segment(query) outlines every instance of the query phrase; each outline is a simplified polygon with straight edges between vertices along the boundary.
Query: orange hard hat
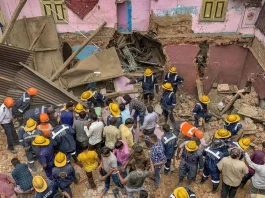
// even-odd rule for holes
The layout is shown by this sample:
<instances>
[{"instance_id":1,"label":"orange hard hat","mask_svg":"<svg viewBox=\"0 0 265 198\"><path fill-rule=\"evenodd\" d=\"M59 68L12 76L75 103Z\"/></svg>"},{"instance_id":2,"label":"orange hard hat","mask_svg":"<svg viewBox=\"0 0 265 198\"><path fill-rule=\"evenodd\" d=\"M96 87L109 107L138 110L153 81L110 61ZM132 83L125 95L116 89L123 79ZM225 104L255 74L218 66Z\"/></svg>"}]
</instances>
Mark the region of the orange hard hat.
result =
<instances>
[{"instance_id":1,"label":"orange hard hat","mask_svg":"<svg viewBox=\"0 0 265 198\"><path fill-rule=\"evenodd\" d=\"M197 138L202 139L204 135L202 131L200 130L196 130L195 135Z\"/></svg>"},{"instance_id":2,"label":"orange hard hat","mask_svg":"<svg viewBox=\"0 0 265 198\"><path fill-rule=\"evenodd\" d=\"M14 104L14 100L10 97L6 97L4 100L4 103L7 108L11 108Z\"/></svg>"},{"instance_id":3,"label":"orange hard hat","mask_svg":"<svg viewBox=\"0 0 265 198\"><path fill-rule=\"evenodd\" d=\"M45 113L41 113L40 116L40 122L48 122L49 120L49 116Z\"/></svg>"},{"instance_id":4,"label":"orange hard hat","mask_svg":"<svg viewBox=\"0 0 265 198\"><path fill-rule=\"evenodd\" d=\"M27 91L28 94L32 96L36 96L38 94L38 90L35 88L29 88Z\"/></svg>"}]
</instances>

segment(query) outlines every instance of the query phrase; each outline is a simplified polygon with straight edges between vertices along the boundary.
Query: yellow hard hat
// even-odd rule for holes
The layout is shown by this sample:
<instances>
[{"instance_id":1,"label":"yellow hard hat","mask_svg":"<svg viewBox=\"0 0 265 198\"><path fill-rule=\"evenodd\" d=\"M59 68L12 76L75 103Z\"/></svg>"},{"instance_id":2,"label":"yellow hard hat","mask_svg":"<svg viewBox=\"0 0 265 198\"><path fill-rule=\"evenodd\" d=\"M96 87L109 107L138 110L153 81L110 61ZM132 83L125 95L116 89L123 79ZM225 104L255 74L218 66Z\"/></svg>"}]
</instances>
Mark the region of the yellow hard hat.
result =
<instances>
[{"instance_id":1,"label":"yellow hard hat","mask_svg":"<svg viewBox=\"0 0 265 198\"><path fill-rule=\"evenodd\" d=\"M227 138L231 136L231 132L223 128L221 129L219 129L219 130L215 132L215 138L222 139Z\"/></svg>"},{"instance_id":2,"label":"yellow hard hat","mask_svg":"<svg viewBox=\"0 0 265 198\"><path fill-rule=\"evenodd\" d=\"M58 152L55 157L54 161L54 165L57 167L61 167L65 166L67 161L66 156L64 153L60 152Z\"/></svg>"},{"instance_id":3,"label":"yellow hard hat","mask_svg":"<svg viewBox=\"0 0 265 198\"><path fill-rule=\"evenodd\" d=\"M195 141L190 141L186 143L185 146L186 150L189 151L196 151L198 148L198 146Z\"/></svg>"},{"instance_id":4,"label":"yellow hard hat","mask_svg":"<svg viewBox=\"0 0 265 198\"><path fill-rule=\"evenodd\" d=\"M86 111L81 103L78 103L75 108L75 112L78 113L80 113L82 111Z\"/></svg>"},{"instance_id":5,"label":"yellow hard hat","mask_svg":"<svg viewBox=\"0 0 265 198\"><path fill-rule=\"evenodd\" d=\"M173 193L176 198L189 198L189 197L188 193L184 187L179 187L175 189Z\"/></svg>"},{"instance_id":6,"label":"yellow hard hat","mask_svg":"<svg viewBox=\"0 0 265 198\"><path fill-rule=\"evenodd\" d=\"M177 68L174 66L170 68L169 72L172 73L176 74L177 72Z\"/></svg>"},{"instance_id":7,"label":"yellow hard hat","mask_svg":"<svg viewBox=\"0 0 265 198\"><path fill-rule=\"evenodd\" d=\"M42 193L40 192L44 192L47 188L48 187L46 181L42 178L44 177L38 176L34 176L33 180L32 181L33 186L36 191Z\"/></svg>"},{"instance_id":8,"label":"yellow hard hat","mask_svg":"<svg viewBox=\"0 0 265 198\"><path fill-rule=\"evenodd\" d=\"M172 84L167 82L168 83L164 83L162 86L162 88L169 91L173 91L173 89Z\"/></svg>"},{"instance_id":9,"label":"yellow hard hat","mask_svg":"<svg viewBox=\"0 0 265 198\"><path fill-rule=\"evenodd\" d=\"M28 131L33 131L36 127L37 126L37 122L31 118L29 118L26 123L26 126L24 128L25 131L30 132Z\"/></svg>"},{"instance_id":10,"label":"yellow hard hat","mask_svg":"<svg viewBox=\"0 0 265 198\"><path fill-rule=\"evenodd\" d=\"M82 93L81 98L82 101L85 101L91 98L93 95L92 91L86 91Z\"/></svg>"},{"instance_id":11,"label":"yellow hard hat","mask_svg":"<svg viewBox=\"0 0 265 198\"><path fill-rule=\"evenodd\" d=\"M205 104L211 103L210 102L210 100L208 96L207 95L203 95L200 99L201 102Z\"/></svg>"},{"instance_id":12,"label":"yellow hard hat","mask_svg":"<svg viewBox=\"0 0 265 198\"><path fill-rule=\"evenodd\" d=\"M147 68L144 73L145 76L151 76L153 73L151 69Z\"/></svg>"},{"instance_id":13,"label":"yellow hard hat","mask_svg":"<svg viewBox=\"0 0 265 198\"><path fill-rule=\"evenodd\" d=\"M231 114L227 116L225 121L230 124L230 123L234 123L240 121L240 116L236 114Z\"/></svg>"},{"instance_id":14,"label":"yellow hard hat","mask_svg":"<svg viewBox=\"0 0 265 198\"><path fill-rule=\"evenodd\" d=\"M120 115L120 110L118 105L114 103L110 103L109 106L111 112L113 116L117 116Z\"/></svg>"},{"instance_id":15,"label":"yellow hard hat","mask_svg":"<svg viewBox=\"0 0 265 198\"><path fill-rule=\"evenodd\" d=\"M50 141L50 140L42 136L36 136L33 142L32 143L33 145L38 146L45 146L49 145Z\"/></svg>"},{"instance_id":16,"label":"yellow hard hat","mask_svg":"<svg viewBox=\"0 0 265 198\"><path fill-rule=\"evenodd\" d=\"M250 146L250 142L251 142L250 138L241 138L238 142L238 143L242 149L246 149Z\"/></svg>"}]
</instances>

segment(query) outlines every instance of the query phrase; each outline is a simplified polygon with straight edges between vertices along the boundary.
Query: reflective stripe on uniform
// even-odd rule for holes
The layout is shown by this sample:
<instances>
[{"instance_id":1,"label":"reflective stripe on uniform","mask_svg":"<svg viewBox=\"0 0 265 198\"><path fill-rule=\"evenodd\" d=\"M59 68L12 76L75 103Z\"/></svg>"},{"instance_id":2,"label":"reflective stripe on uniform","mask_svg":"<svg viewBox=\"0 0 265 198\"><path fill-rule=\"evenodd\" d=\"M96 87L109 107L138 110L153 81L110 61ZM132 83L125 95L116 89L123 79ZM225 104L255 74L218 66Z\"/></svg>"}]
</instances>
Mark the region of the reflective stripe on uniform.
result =
<instances>
[{"instance_id":1,"label":"reflective stripe on uniform","mask_svg":"<svg viewBox=\"0 0 265 198\"><path fill-rule=\"evenodd\" d=\"M173 93L174 92L171 92L168 97L169 99Z\"/></svg>"},{"instance_id":2,"label":"reflective stripe on uniform","mask_svg":"<svg viewBox=\"0 0 265 198\"><path fill-rule=\"evenodd\" d=\"M208 148L210 147L208 147L204 150L209 153L210 153L216 157L218 159L222 158L219 156L220 151L219 153L219 151L216 153L215 153Z\"/></svg>"},{"instance_id":3,"label":"reflective stripe on uniform","mask_svg":"<svg viewBox=\"0 0 265 198\"><path fill-rule=\"evenodd\" d=\"M42 106L41 111L41 113L44 113L45 106Z\"/></svg>"},{"instance_id":4,"label":"reflective stripe on uniform","mask_svg":"<svg viewBox=\"0 0 265 198\"><path fill-rule=\"evenodd\" d=\"M241 123L237 123L235 126L234 130L238 130L237 129L240 124Z\"/></svg>"},{"instance_id":5,"label":"reflective stripe on uniform","mask_svg":"<svg viewBox=\"0 0 265 198\"><path fill-rule=\"evenodd\" d=\"M175 75L174 81L176 81L178 76L179 75Z\"/></svg>"},{"instance_id":6,"label":"reflective stripe on uniform","mask_svg":"<svg viewBox=\"0 0 265 198\"><path fill-rule=\"evenodd\" d=\"M201 104L199 103L195 103L200 106L201 110L203 110L203 108Z\"/></svg>"},{"instance_id":7,"label":"reflective stripe on uniform","mask_svg":"<svg viewBox=\"0 0 265 198\"><path fill-rule=\"evenodd\" d=\"M23 102L27 102L25 101L30 99L31 98L27 98L25 95L26 93L25 91L23 94Z\"/></svg>"},{"instance_id":8,"label":"reflective stripe on uniform","mask_svg":"<svg viewBox=\"0 0 265 198\"><path fill-rule=\"evenodd\" d=\"M170 77L170 73L168 73L167 76L168 79Z\"/></svg>"},{"instance_id":9,"label":"reflective stripe on uniform","mask_svg":"<svg viewBox=\"0 0 265 198\"><path fill-rule=\"evenodd\" d=\"M62 132L66 129L69 129L69 126L63 125L62 124L62 128L58 131L55 133L53 130L52 135L52 139L53 139Z\"/></svg>"},{"instance_id":10,"label":"reflective stripe on uniform","mask_svg":"<svg viewBox=\"0 0 265 198\"><path fill-rule=\"evenodd\" d=\"M165 137L162 138L166 141L164 143L166 144L170 141L177 138L174 134L172 134L173 136L168 139Z\"/></svg>"},{"instance_id":11,"label":"reflective stripe on uniform","mask_svg":"<svg viewBox=\"0 0 265 198\"><path fill-rule=\"evenodd\" d=\"M203 177L208 178L209 176L210 175L206 176L203 172Z\"/></svg>"},{"instance_id":12,"label":"reflective stripe on uniform","mask_svg":"<svg viewBox=\"0 0 265 198\"><path fill-rule=\"evenodd\" d=\"M212 183L217 183L215 184L220 183L220 180L212 180L211 179Z\"/></svg>"}]
</instances>

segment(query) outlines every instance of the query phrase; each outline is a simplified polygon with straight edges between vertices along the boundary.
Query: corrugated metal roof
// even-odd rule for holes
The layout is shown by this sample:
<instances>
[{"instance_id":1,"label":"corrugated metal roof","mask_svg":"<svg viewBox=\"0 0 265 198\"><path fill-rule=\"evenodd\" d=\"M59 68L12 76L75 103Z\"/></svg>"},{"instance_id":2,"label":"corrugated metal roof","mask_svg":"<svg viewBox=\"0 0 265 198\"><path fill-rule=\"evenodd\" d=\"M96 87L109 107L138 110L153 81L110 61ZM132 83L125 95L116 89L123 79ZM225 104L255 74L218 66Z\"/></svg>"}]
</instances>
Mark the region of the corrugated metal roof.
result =
<instances>
[{"instance_id":1,"label":"corrugated metal roof","mask_svg":"<svg viewBox=\"0 0 265 198\"><path fill-rule=\"evenodd\" d=\"M24 67L19 63L22 63L29 66L32 62L34 57L34 52L19 48L11 46L0 44L0 98L0 99L4 98L2 96L9 96L15 99L19 97L23 91L28 89L29 87L33 87L37 88L39 93L37 97L33 99L32 105L38 105L50 103L51 104L55 104L64 103L70 101L79 102L83 103L79 99L72 94L58 86L41 75L37 72L28 67Z\"/></svg>"}]
</instances>

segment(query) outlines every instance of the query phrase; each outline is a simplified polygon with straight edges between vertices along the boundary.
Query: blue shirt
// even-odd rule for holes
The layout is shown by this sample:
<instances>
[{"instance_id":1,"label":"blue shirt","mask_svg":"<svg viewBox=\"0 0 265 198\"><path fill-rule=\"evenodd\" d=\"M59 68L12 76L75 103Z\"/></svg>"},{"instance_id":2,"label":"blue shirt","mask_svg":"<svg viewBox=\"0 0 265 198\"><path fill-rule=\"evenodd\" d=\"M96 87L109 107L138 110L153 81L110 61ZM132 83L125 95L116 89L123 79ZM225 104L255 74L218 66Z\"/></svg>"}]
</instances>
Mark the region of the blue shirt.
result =
<instances>
[{"instance_id":1,"label":"blue shirt","mask_svg":"<svg viewBox=\"0 0 265 198\"><path fill-rule=\"evenodd\" d=\"M151 159L154 164L160 162L165 161L163 162L167 161L167 159L164 153L164 150L163 145L161 141L162 140L158 140L158 142L154 145L151 147ZM161 164L160 166L156 166L156 167L161 168L162 166Z\"/></svg>"},{"instance_id":2,"label":"blue shirt","mask_svg":"<svg viewBox=\"0 0 265 198\"><path fill-rule=\"evenodd\" d=\"M73 182L75 178L75 171L73 167L69 164L67 164L63 167L55 167L52 169L52 173L53 181L57 183L61 189L63 189L71 185Z\"/></svg>"},{"instance_id":3,"label":"blue shirt","mask_svg":"<svg viewBox=\"0 0 265 198\"><path fill-rule=\"evenodd\" d=\"M125 110L121 111L122 120L122 124L125 124L126 119L131 118L130 112L128 108L125 108Z\"/></svg>"},{"instance_id":4,"label":"blue shirt","mask_svg":"<svg viewBox=\"0 0 265 198\"><path fill-rule=\"evenodd\" d=\"M31 189L33 187L32 182L33 177L32 176L29 170L27 165L24 163L16 165L15 169L13 170L11 174L15 181L17 185L21 186L20 187L23 191L27 191Z\"/></svg>"},{"instance_id":5,"label":"blue shirt","mask_svg":"<svg viewBox=\"0 0 265 198\"><path fill-rule=\"evenodd\" d=\"M52 182L48 185L47 189L43 192L36 192L34 196L34 198L53 198L54 196L58 191L58 185L56 183Z\"/></svg>"},{"instance_id":6,"label":"blue shirt","mask_svg":"<svg viewBox=\"0 0 265 198\"><path fill-rule=\"evenodd\" d=\"M53 167L54 161L54 151L53 146L50 142L50 144L46 146L41 146L39 150L39 161L41 165L47 165L47 168Z\"/></svg>"},{"instance_id":7,"label":"blue shirt","mask_svg":"<svg viewBox=\"0 0 265 198\"><path fill-rule=\"evenodd\" d=\"M224 124L224 128L231 132L232 137L233 136L237 135L238 132L241 128L242 130L242 124L238 122L232 123L230 124L225 122Z\"/></svg>"},{"instance_id":8,"label":"blue shirt","mask_svg":"<svg viewBox=\"0 0 265 198\"><path fill-rule=\"evenodd\" d=\"M66 124L72 127L73 126L74 114L72 111L65 111L65 110L61 112L61 119L60 123L62 124Z\"/></svg>"}]
</instances>

